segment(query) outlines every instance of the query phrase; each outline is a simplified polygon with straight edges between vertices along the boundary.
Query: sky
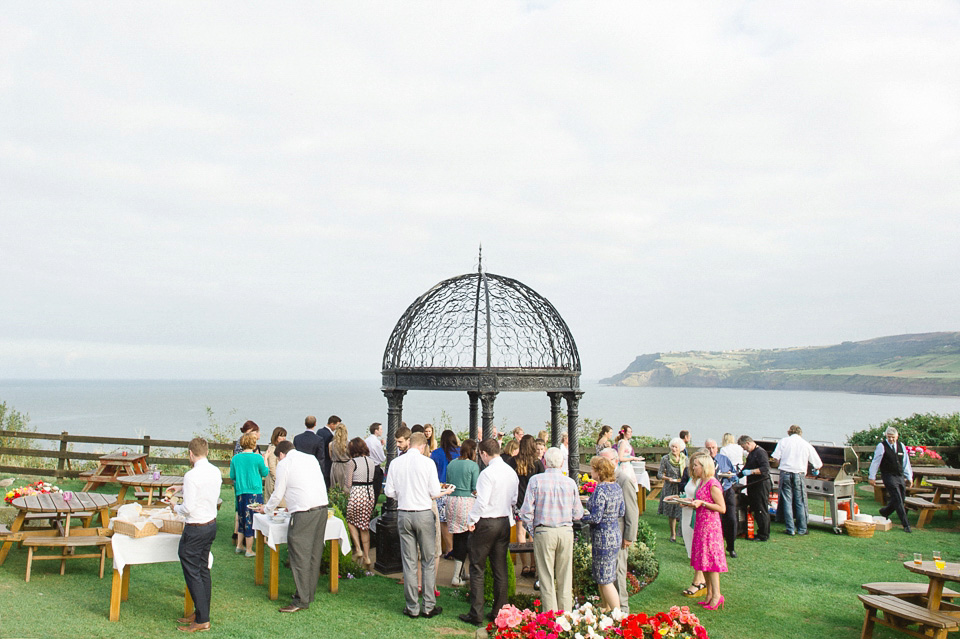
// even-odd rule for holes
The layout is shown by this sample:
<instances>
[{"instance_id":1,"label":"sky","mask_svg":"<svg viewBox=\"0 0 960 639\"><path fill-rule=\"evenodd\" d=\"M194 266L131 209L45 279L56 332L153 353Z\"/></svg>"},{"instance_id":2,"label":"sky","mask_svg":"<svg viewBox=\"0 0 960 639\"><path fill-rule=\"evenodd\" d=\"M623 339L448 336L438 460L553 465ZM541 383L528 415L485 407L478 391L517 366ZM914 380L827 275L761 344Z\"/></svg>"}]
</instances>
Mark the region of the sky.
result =
<instances>
[{"instance_id":1,"label":"sky","mask_svg":"<svg viewBox=\"0 0 960 639\"><path fill-rule=\"evenodd\" d=\"M960 302L960 3L955 1L831 2L297 2L7 3L0 12L0 378L378 379L387 338L409 303L442 279L476 270L480 244L486 271L520 280L554 303L577 341L585 379L615 375L641 353L824 345L902 333L959 330Z\"/></svg>"}]
</instances>

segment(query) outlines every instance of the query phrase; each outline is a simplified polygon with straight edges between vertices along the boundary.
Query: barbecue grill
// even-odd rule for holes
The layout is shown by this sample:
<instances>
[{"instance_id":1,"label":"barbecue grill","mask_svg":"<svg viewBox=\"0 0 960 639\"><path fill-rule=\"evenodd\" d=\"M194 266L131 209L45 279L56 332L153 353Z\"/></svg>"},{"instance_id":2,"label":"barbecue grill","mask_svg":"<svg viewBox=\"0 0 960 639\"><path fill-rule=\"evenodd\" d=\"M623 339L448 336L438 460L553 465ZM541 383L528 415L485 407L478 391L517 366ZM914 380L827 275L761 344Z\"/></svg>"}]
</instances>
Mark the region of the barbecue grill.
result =
<instances>
[{"instance_id":1,"label":"barbecue grill","mask_svg":"<svg viewBox=\"0 0 960 639\"><path fill-rule=\"evenodd\" d=\"M855 511L855 476L859 470L859 459L853 448L848 446L838 446L832 443L811 442L823 462L819 476L811 476L809 467L804 483L806 487L808 500L808 525L817 525L831 527L836 534L842 534L843 530L840 524L838 512L840 503L848 503L848 517L852 518ZM825 501L824 515L810 514L810 500ZM776 447L777 441L766 439L755 442L771 455ZM778 490L779 482L779 470L771 467L771 478L774 490ZM826 505L829 505L829 517L826 516Z\"/></svg>"}]
</instances>

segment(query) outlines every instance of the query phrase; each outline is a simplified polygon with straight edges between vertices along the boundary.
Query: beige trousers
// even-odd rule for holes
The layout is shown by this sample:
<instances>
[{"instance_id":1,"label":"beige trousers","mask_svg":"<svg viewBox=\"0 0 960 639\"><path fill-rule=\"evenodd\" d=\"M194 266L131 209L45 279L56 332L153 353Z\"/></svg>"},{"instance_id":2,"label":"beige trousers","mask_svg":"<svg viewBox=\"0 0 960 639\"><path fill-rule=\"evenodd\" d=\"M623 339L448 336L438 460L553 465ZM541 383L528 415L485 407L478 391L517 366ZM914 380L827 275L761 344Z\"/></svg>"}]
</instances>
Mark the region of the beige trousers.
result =
<instances>
[{"instance_id":1,"label":"beige trousers","mask_svg":"<svg viewBox=\"0 0 960 639\"><path fill-rule=\"evenodd\" d=\"M552 527L540 526L535 529L533 537L534 553L539 580L543 611L554 610L568 611L573 609L572 580L572 554L574 537L572 526Z\"/></svg>"}]
</instances>

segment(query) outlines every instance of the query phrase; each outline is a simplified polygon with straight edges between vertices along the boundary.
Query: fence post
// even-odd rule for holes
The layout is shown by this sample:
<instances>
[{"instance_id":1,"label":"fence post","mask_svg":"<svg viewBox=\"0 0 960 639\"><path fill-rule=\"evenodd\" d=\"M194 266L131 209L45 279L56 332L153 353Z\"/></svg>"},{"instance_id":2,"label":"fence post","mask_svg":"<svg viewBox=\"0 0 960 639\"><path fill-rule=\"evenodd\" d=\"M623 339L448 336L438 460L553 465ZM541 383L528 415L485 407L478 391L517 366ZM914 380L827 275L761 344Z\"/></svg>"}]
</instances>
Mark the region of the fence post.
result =
<instances>
[{"instance_id":1,"label":"fence post","mask_svg":"<svg viewBox=\"0 0 960 639\"><path fill-rule=\"evenodd\" d=\"M63 472L65 464L66 464L69 470L69 460L67 460L65 456L61 456L58 460L55 475L56 479L62 479L64 475ZM67 441L68 431L61 431L59 451L62 454L67 452Z\"/></svg>"},{"instance_id":2,"label":"fence post","mask_svg":"<svg viewBox=\"0 0 960 639\"><path fill-rule=\"evenodd\" d=\"M145 435L144 438L143 453L149 456L150 450L150 439L151 439L149 435Z\"/></svg>"}]
</instances>

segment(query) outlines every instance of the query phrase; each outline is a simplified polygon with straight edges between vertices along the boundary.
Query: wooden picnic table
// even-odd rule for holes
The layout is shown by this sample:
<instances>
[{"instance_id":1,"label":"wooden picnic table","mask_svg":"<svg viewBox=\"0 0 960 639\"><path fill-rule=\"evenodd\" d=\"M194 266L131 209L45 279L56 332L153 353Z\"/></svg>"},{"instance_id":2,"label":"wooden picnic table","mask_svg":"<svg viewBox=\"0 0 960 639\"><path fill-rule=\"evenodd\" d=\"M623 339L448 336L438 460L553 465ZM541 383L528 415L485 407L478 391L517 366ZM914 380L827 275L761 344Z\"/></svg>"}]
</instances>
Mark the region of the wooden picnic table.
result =
<instances>
[{"instance_id":1,"label":"wooden picnic table","mask_svg":"<svg viewBox=\"0 0 960 639\"><path fill-rule=\"evenodd\" d=\"M84 492L89 491L103 484L117 482L119 476L130 476L147 473L149 469L146 461L147 453L113 453L99 457L99 466L91 475L86 477L87 481L83 489Z\"/></svg>"},{"instance_id":2,"label":"wooden picnic table","mask_svg":"<svg viewBox=\"0 0 960 639\"><path fill-rule=\"evenodd\" d=\"M923 477L942 477L946 479L960 480L960 468L955 468L943 466L912 466L914 478L918 484Z\"/></svg>"},{"instance_id":3,"label":"wooden picnic table","mask_svg":"<svg viewBox=\"0 0 960 639\"><path fill-rule=\"evenodd\" d=\"M118 499L121 504L125 502L125 497L129 488L132 487L147 492L147 505L152 505L154 489L158 489L161 496L164 490L172 486L178 487L183 485L183 476L169 475L160 475L155 480L152 472L147 472L134 475L122 476L116 477L121 486Z\"/></svg>"},{"instance_id":4,"label":"wooden picnic table","mask_svg":"<svg viewBox=\"0 0 960 639\"><path fill-rule=\"evenodd\" d=\"M914 637L938 639L946 639L949 632L955 632L960 624L960 606L945 601L944 586L946 581L960 581L960 563L946 563L942 569L937 569L933 561L914 562L906 560L903 565L908 571L928 577L929 582L925 595L920 596L921 606L908 600L917 596L923 584L895 583L884 583L866 584L862 587L873 593L883 593L858 596L866 611L860 639L871 639L875 624L880 624ZM916 630L910 629L910 625L918 625Z\"/></svg>"},{"instance_id":5,"label":"wooden picnic table","mask_svg":"<svg viewBox=\"0 0 960 639\"><path fill-rule=\"evenodd\" d=\"M960 481L952 480L926 480L934 489L934 495L932 500L933 508L925 508L921 510L918 517L917 528L922 529L924 525L932 519L934 513L939 510L943 510L947 511L952 519L953 511L960 509L960 502L958 502L956 493L960 488Z\"/></svg>"},{"instance_id":6,"label":"wooden picnic table","mask_svg":"<svg viewBox=\"0 0 960 639\"><path fill-rule=\"evenodd\" d=\"M946 603L942 601L945 582L960 582L960 563L945 563L945 567L941 570L937 569L933 560L927 561L917 564L911 560L904 562L904 566L908 571L925 576L929 579L929 585L927 593L927 609L933 611L943 611L956 612L960 611L960 606Z\"/></svg>"},{"instance_id":7,"label":"wooden picnic table","mask_svg":"<svg viewBox=\"0 0 960 639\"><path fill-rule=\"evenodd\" d=\"M10 528L10 533L4 537L4 542L0 551L0 566L4 563L11 547L14 543L23 539L25 535L21 530L28 513L38 513L49 514L51 518L65 518L63 537L69 537L71 532L76 535L101 535L102 528L89 528L93 515L88 516L83 528L71 531L70 518L75 513L99 513L103 530L109 526L109 509L117 503L117 496L97 493L73 492L69 501L64 499L64 492L25 496L14 499L12 503L19 511ZM28 533L32 537L60 537L59 530L53 529Z\"/></svg>"}]
</instances>

